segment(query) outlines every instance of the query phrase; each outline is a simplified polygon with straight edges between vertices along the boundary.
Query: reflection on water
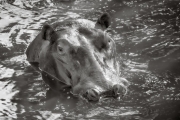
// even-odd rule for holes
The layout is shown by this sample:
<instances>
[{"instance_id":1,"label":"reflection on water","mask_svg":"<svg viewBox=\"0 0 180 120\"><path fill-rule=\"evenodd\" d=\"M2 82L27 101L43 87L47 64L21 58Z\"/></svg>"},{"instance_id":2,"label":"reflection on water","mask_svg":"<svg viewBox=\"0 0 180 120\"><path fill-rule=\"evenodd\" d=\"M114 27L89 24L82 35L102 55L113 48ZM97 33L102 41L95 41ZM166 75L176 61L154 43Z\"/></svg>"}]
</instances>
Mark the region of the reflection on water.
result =
<instances>
[{"instance_id":1,"label":"reflection on water","mask_svg":"<svg viewBox=\"0 0 180 120\"><path fill-rule=\"evenodd\" d=\"M17 0L6 3L0 2L0 52L1 50L0 59L0 119L18 119L33 120L37 119L41 120L72 119L117 119L132 120L136 119L145 120L176 120L180 119L180 69L180 32L179 28L180 24L180 4L179 0L121 0L26 0ZM119 101L115 100L108 100L97 104L89 103L79 100L68 93L56 93L49 89L42 80L41 75L32 69L27 62L24 52L28 44L33 40L40 30L44 22L51 23L55 21L61 21L70 18L85 18L95 21L102 12L108 12L112 18L112 25L109 31L114 38L117 44L117 49L122 58L122 76L126 77L131 83L128 95Z\"/></svg>"}]
</instances>

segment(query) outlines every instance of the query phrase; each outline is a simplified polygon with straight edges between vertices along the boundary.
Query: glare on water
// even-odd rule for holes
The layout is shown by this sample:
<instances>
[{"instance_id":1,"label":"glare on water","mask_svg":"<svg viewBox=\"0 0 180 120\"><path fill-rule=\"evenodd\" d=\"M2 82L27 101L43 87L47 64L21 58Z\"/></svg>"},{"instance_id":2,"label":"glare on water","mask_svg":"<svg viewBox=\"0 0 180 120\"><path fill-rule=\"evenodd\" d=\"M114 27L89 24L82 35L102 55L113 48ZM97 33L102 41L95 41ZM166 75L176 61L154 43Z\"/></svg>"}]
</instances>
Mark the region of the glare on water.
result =
<instances>
[{"instance_id":1,"label":"glare on water","mask_svg":"<svg viewBox=\"0 0 180 120\"><path fill-rule=\"evenodd\" d=\"M141 120L176 120L180 119L180 45L180 0L91 0L1 0L0 3L0 86L0 119L36 120L35 119L41 120L45 119L49 120L66 119L106 119L111 120L115 119L130 120L138 119ZM128 89L128 94L123 98L119 100L110 99L97 103L87 103L74 97L69 93L64 93L58 94L50 90L48 86L43 81L40 74L30 67L27 61L24 53L28 45L36 36L45 22L50 23L57 21L62 21L71 18L83 18L96 21L99 15L104 12L108 12L112 18L112 24L108 31L114 39L116 43L118 53L120 57L121 75L126 78L131 84Z\"/></svg>"}]
</instances>

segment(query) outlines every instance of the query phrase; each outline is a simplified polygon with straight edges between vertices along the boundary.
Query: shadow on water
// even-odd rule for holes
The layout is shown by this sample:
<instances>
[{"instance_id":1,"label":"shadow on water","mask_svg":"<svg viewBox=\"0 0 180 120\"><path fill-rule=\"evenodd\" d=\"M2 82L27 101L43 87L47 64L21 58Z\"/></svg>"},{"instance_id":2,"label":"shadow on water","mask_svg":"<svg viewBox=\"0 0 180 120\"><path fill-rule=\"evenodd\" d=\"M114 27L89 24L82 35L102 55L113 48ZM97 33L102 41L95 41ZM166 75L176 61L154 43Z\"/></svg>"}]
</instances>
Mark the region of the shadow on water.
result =
<instances>
[{"instance_id":1,"label":"shadow on water","mask_svg":"<svg viewBox=\"0 0 180 120\"><path fill-rule=\"evenodd\" d=\"M179 20L180 16L180 4L179 0L97 0L26 0L16 0L13 2L0 4L0 31L0 107L0 119L8 119L29 120L34 119L45 120L68 119L113 119L132 120L136 119L143 120L176 120L180 119L180 60L180 33L179 28L180 24ZM57 21L62 21L71 18L84 18L96 21L98 16L104 12L108 12L112 18L112 24L108 31L111 36L115 39L119 55L121 56L122 76L128 79L131 83L128 94L121 100L109 100L98 103L87 103L74 97L68 92L63 92L57 93L50 89L43 81L40 74L32 69L27 62L24 53L27 46L36 36L45 22L50 23Z\"/></svg>"}]
</instances>

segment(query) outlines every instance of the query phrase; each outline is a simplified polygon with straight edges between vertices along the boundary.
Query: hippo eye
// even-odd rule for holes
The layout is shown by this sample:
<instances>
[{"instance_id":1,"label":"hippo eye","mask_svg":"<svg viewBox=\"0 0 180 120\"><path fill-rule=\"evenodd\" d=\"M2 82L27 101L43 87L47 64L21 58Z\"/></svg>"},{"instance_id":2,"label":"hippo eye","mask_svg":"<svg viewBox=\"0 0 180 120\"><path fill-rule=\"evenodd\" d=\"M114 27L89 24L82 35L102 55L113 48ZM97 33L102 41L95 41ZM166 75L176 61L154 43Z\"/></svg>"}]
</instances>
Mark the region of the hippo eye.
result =
<instances>
[{"instance_id":1,"label":"hippo eye","mask_svg":"<svg viewBox=\"0 0 180 120\"><path fill-rule=\"evenodd\" d=\"M60 54L61 52L61 55L64 51L62 47L58 46L58 50Z\"/></svg>"},{"instance_id":2,"label":"hippo eye","mask_svg":"<svg viewBox=\"0 0 180 120\"><path fill-rule=\"evenodd\" d=\"M59 47L59 51L62 52L63 52L63 48Z\"/></svg>"}]
</instances>

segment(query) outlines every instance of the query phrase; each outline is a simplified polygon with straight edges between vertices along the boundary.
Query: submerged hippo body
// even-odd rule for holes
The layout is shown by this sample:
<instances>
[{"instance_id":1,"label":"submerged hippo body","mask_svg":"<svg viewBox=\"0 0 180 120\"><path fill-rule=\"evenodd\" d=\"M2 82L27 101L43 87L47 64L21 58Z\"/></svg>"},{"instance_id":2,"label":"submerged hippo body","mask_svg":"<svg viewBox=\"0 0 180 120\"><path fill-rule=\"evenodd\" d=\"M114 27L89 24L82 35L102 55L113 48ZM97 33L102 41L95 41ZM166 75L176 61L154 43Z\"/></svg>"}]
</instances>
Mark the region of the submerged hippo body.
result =
<instances>
[{"instance_id":1,"label":"submerged hippo body","mask_svg":"<svg viewBox=\"0 0 180 120\"><path fill-rule=\"evenodd\" d=\"M105 32L106 28L110 25L110 19L109 15L105 13L100 17L96 23L88 20L82 19L60 22L55 23L51 25L44 25L41 32L37 36L28 47L26 53L27 59L34 68L42 73L42 78L52 89L57 90L63 90L70 86L71 91L74 95L78 95L83 97L90 101L95 101L104 96L117 97L126 93L126 85L128 85L123 83L128 83L124 78L120 78L118 72L119 65L116 59L116 47L114 42L112 38Z\"/></svg>"}]
</instances>

